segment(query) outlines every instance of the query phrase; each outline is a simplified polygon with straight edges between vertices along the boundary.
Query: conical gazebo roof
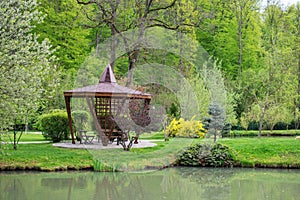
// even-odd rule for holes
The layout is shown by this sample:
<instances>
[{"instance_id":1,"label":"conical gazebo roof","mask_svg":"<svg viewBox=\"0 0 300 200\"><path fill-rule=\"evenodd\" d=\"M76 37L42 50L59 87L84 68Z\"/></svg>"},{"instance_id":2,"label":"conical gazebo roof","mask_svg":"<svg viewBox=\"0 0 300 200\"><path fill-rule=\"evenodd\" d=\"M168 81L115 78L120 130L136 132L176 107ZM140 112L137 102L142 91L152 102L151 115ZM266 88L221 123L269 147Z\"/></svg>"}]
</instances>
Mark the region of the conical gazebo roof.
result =
<instances>
[{"instance_id":1,"label":"conical gazebo roof","mask_svg":"<svg viewBox=\"0 0 300 200\"><path fill-rule=\"evenodd\" d=\"M99 97L112 97L110 96L119 97L138 98L147 99L151 99L151 95L140 91L131 89L117 84L116 81L115 77L110 65L108 64L105 69L101 76L98 84L88 86L71 90L67 91L64 92L64 96L67 97L92 97L90 96Z\"/></svg>"}]
</instances>

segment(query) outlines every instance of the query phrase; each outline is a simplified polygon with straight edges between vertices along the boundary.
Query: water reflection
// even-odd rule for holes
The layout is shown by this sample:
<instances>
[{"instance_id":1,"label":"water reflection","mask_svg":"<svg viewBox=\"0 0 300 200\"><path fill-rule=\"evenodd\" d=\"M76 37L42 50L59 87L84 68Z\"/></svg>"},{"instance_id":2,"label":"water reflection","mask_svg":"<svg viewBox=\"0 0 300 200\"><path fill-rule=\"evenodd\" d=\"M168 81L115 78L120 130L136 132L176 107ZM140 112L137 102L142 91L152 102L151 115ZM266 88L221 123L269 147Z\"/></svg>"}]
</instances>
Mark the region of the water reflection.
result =
<instances>
[{"instance_id":1,"label":"water reflection","mask_svg":"<svg viewBox=\"0 0 300 200\"><path fill-rule=\"evenodd\" d=\"M95 173L91 172L53 173L0 173L0 199L10 200L13 199L40 199L44 200L51 199L99 199L104 200L127 199L142 200L153 199L207 199L212 200L251 199L299 199L300 193L300 170L265 170L243 169L183 168L171 168L166 170L140 173Z\"/></svg>"}]
</instances>

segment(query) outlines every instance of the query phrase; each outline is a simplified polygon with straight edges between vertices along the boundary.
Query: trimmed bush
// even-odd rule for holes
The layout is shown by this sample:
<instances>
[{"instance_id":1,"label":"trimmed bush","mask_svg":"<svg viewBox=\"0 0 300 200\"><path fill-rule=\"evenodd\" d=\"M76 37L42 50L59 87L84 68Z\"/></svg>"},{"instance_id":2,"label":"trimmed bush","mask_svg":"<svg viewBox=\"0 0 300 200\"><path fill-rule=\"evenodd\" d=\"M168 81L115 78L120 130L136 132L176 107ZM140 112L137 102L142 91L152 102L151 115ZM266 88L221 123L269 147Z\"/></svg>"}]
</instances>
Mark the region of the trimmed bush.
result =
<instances>
[{"instance_id":1,"label":"trimmed bush","mask_svg":"<svg viewBox=\"0 0 300 200\"><path fill-rule=\"evenodd\" d=\"M69 133L70 133L69 129L67 112L58 110L56 110L52 112L51 113L42 115L39 119L38 124L39 129L43 132L43 135L45 138L54 142L59 142L64 139L68 139Z\"/></svg>"},{"instance_id":2,"label":"trimmed bush","mask_svg":"<svg viewBox=\"0 0 300 200\"><path fill-rule=\"evenodd\" d=\"M233 155L229 149L228 147L218 143L213 144L207 143L198 143L196 144L191 146L184 149L177 155L177 159L176 163L179 165L184 166L191 166L212 167L232 167L234 163Z\"/></svg>"},{"instance_id":3,"label":"trimmed bush","mask_svg":"<svg viewBox=\"0 0 300 200\"><path fill-rule=\"evenodd\" d=\"M166 129L167 133L169 136L170 137L179 137L200 138L204 138L205 134L207 131L203 126L202 122L200 121L195 120L193 116L192 120L186 121L182 118L181 118L178 120L174 118Z\"/></svg>"},{"instance_id":4,"label":"trimmed bush","mask_svg":"<svg viewBox=\"0 0 300 200\"><path fill-rule=\"evenodd\" d=\"M300 130L273 130L272 132L269 130L263 130L261 134L261 136L267 136L278 137L282 136L287 137L291 136L292 137L300 135ZM233 130L231 131L230 132L230 137L257 137L258 135L258 131L252 130Z\"/></svg>"}]
</instances>

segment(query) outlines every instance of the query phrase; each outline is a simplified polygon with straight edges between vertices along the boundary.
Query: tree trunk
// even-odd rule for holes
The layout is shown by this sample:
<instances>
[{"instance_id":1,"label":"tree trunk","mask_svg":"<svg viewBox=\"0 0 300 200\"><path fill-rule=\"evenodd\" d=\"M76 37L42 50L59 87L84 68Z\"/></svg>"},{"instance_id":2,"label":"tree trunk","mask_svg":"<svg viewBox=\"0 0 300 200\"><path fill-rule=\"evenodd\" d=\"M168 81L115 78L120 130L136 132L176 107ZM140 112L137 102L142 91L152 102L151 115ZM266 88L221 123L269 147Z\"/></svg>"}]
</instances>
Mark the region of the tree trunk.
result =
<instances>
[{"instance_id":1,"label":"tree trunk","mask_svg":"<svg viewBox=\"0 0 300 200\"><path fill-rule=\"evenodd\" d=\"M126 87L131 87L133 82L133 78L135 65L136 59L138 59L139 52L135 52L140 50L136 50L132 52L128 52L128 57L129 61L127 62L129 62L128 67L128 73L127 78Z\"/></svg>"},{"instance_id":2,"label":"tree trunk","mask_svg":"<svg viewBox=\"0 0 300 200\"><path fill-rule=\"evenodd\" d=\"M117 32L113 26L111 26L112 39L111 44L110 60L110 64L113 71L114 71L114 65L116 58L116 51L118 44Z\"/></svg>"},{"instance_id":3,"label":"tree trunk","mask_svg":"<svg viewBox=\"0 0 300 200\"><path fill-rule=\"evenodd\" d=\"M259 128L258 137L260 140L261 137L263 125L263 122L266 110L266 105L265 105L262 112L259 122Z\"/></svg>"},{"instance_id":4,"label":"tree trunk","mask_svg":"<svg viewBox=\"0 0 300 200\"><path fill-rule=\"evenodd\" d=\"M237 34L238 36L238 46L239 50L238 55L238 74L240 75L242 72L243 53L243 38L242 40L243 35L243 31L244 19L243 15L244 9L246 3L240 0L235 0L234 2L235 6L235 10L236 18L238 26Z\"/></svg>"},{"instance_id":5,"label":"tree trunk","mask_svg":"<svg viewBox=\"0 0 300 200\"><path fill-rule=\"evenodd\" d=\"M16 135L17 133L15 129L14 130L14 137L13 142L14 150L17 150L17 148Z\"/></svg>"},{"instance_id":6,"label":"tree trunk","mask_svg":"<svg viewBox=\"0 0 300 200\"><path fill-rule=\"evenodd\" d=\"M126 87L128 87L132 86L133 80L134 70L136 61L140 58L139 57L142 46L145 30L145 19L140 19L141 23L139 27L139 32L137 44L134 50L128 52L128 60L129 64L128 69L128 78L126 83Z\"/></svg>"},{"instance_id":7,"label":"tree trunk","mask_svg":"<svg viewBox=\"0 0 300 200\"><path fill-rule=\"evenodd\" d=\"M216 143L217 137L217 130L215 128L214 133L214 143Z\"/></svg>"}]
</instances>

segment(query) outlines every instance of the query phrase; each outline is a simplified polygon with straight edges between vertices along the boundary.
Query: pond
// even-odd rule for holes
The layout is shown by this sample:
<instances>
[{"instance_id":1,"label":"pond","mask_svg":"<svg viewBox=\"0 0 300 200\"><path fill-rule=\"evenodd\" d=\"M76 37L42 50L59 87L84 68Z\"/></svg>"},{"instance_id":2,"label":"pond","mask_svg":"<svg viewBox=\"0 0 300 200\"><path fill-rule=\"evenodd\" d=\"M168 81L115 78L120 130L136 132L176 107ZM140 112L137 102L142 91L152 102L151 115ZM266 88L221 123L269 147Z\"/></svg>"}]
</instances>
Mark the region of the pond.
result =
<instances>
[{"instance_id":1,"label":"pond","mask_svg":"<svg viewBox=\"0 0 300 200\"><path fill-rule=\"evenodd\" d=\"M26 172L4 172L0 173L0 199L3 200L27 200L38 199L44 200L77 199L84 200L88 199L111 200L129 199L136 200L152 200L163 199L180 200L187 199L230 200L234 199L253 200L264 200L269 199L273 200L286 199L292 200L300 199L300 170L251 169L238 168L230 169L202 168L170 168L168 169L148 172L114 173L86 172L62 172L48 173Z\"/></svg>"}]
</instances>

